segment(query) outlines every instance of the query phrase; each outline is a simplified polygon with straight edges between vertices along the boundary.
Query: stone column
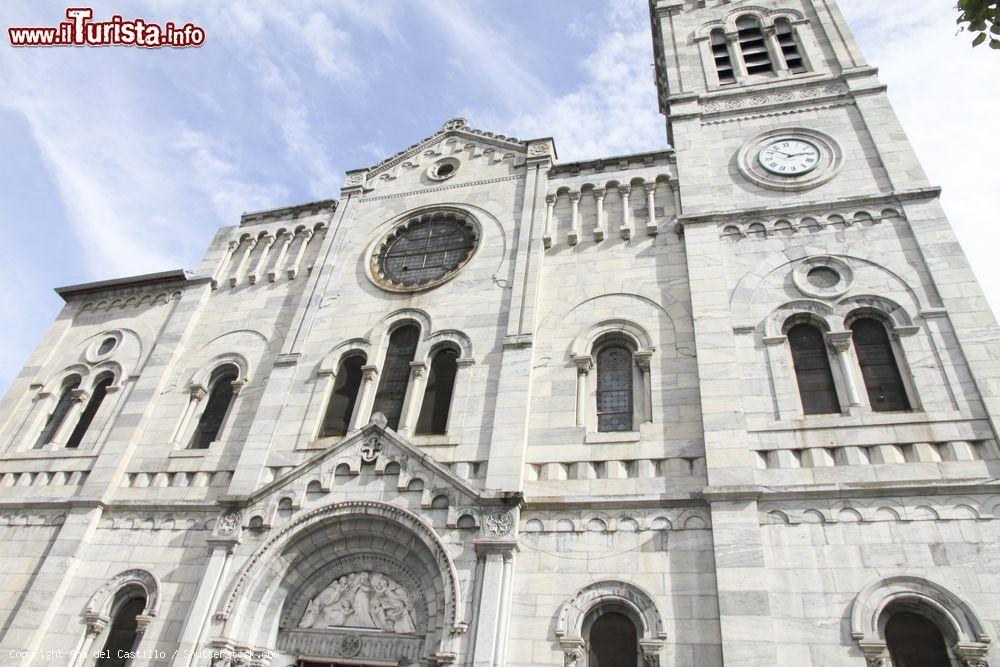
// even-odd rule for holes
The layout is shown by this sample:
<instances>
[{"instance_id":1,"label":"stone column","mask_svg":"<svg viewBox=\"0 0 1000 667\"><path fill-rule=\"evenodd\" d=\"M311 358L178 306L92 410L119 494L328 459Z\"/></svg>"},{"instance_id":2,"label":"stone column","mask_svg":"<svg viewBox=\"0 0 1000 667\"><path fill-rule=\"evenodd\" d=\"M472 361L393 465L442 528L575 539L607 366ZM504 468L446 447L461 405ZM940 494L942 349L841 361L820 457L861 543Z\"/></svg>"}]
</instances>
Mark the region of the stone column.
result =
<instances>
[{"instance_id":1,"label":"stone column","mask_svg":"<svg viewBox=\"0 0 1000 667\"><path fill-rule=\"evenodd\" d=\"M260 256L255 266L248 277L248 282L252 285L256 283L258 279L258 276L262 275L263 270L266 265L267 258L271 247L275 241L275 237L269 234L263 238L263 248Z\"/></svg>"},{"instance_id":2,"label":"stone column","mask_svg":"<svg viewBox=\"0 0 1000 667\"><path fill-rule=\"evenodd\" d=\"M286 272L289 279L295 279L299 272L299 267L304 255L308 244L313 235L312 230L303 230L296 234L301 240L292 263Z\"/></svg>"},{"instance_id":3,"label":"stone column","mask_svg":"<svg viewBox=\"0 0 1000 667\"><path fill-rule=\"evenodd\" d=\"M629 201L629 197L631 189L629 185L623 185L618 187L622 202L622 225L620 231L621 238L627 240L631 238L632 234L632 226L631 213Z\"/></svg>"},{"instance_id":4,"label":"stone column","mask_svg":"<svg viewBox=\"0 0 1000 667\"><path fill-rule=\"evenodd\" d=\"M188 432L188 427L192 420L192 416L197 410L201 403L208 396L208 390L203 385L197 384L192 384L189 389L190 395L190 399L187 404L171 440L172 447L177 448L182 448Z\"/></svg>"},{"instance_id":5,"label":"stone column","mask_svg":"<svg viewBox=\"0 0 1000 667\"><path fill-rule=\"evenodd\" d=\"M779 77L787 76L789 72L787 65L776 34L776 27L773 25L762 26L762 32L764 36L766 48L767 48L775 70Z\"/></svg>"},{"instance_id":6,"label":"stone column","mask_svg":"<svg viewBox=\"0 0 1000 667\"><path fill-rule=\"evenodd\" d=\"M277 255L272 266L267 275L270 282L274 282L279 274L282 272L282 267L286 258L289 247L295 236L290 232L284 231L281 235L282 241Z\"/></svg>"},{"instance_id":7,"label":"stone column","mask_svg":"<svg viewBox=\"0 0 1000 667\"><path fill-rule=\"evenodd\" d=\"M656 183L646 183L644 187L647 198L648 217L646 227L646 231L648 235L654 236L658 233L658 229L656 221L655 208L655 197Z\"/></svg>"},{"instance_id":8,"label":"stone column","mask_svg":"<svg viewBox=\"0 0 1000 667\"><path fill-rule=\"evenodd\" d=\"M505 663L512 583L515 562L514 557L518 549L516 538L512 535L506 539L478 539L474 542L482 576L479 588L479 598L476 602L476 617L472 662L472 667L503 667ZM497 515L515 516L512 512L497 511Z\"/></svg>"},{"instance_id":9,"label":"stone column","mask_svg":"<svg viewBox=\"0 0 1000 667\"><path fill-rule=\"evenodd\" d=\"M604 218L604 200L607 192L602 188L598 188L593 191L596 202L596 222L594 230L594 238L595 242L599 242L603 241L605 237Z\"/></svg>"},{"instance_id":10,"label":"stone column","mask_svg":"<svg viewBox=\"0 0 1000 667\"><path fill-rule=\"evenodd\" d=\"M350 430L355 431L361 428L368 423L370 417L375 395L375 385L378 374L378 368L374 365L365 365L361 367L363 375L356 400L356 407L354 413Z\"/></svg>"},{"instance_id":11,"label":"stone column","mask_svg":"<svg viewBox=\"0 0 1000 667\"><path fill-rule=\"evenodd\" d=\"M640 372L643 391L643 401L641 419L642 424L652 422L652 400L651 391L652 383L651 379L650 366L652 351L639 351L634 354L635 363Z\"/></svg>"},{"instance_id":12,"label":"stone column","mask_svg":"<svg viewBox=\"0 0 1000 667\"><path fill-rule=\"evenodd\" d=\"M240 534L241 530L242 516L237 510L227 510L220 518L213 535L206 539L209 552L204 567L204 572L189 607L183 617L184 623L172 663L176 667L190 667L201 663L197 658L200 647L208 637L206 635L212 614L224 589L223 583L227 578L236 548L241 542Z\"/></svg>"},{"instance_id":13,"label":"stone column","mask_svg":"<svg viewBox=\"0 0 1000 667\"><path fill-rule=\"evenodd\" d=\"M745 79L749 76L744 58L739 43L739 37L738 32L726 32L725 36L733 67L734 75L738 82Z\"/></svg>"},{"instance_id":14,"label":"stone column","mask_svg":"<svg viewBox=\"0 0 1000 667\"><path fill-rule=\"evenodd\" d=\"M65 446L66 441L72 433L79 421L81 414L90 398L90 394L87 390L78 388L71 391L72 404L57 430L53 435L50 443L44 443L44 449L49 450L58 450Z\"/></svg>"},{"instance_id":15,"label":"stone column","mask_svg":"<svg viewBox=\"0 0 1000 667\"><path fill-rule=\"evenodd\" d=\"M573 360L576 366L577 372L576 395L576 426L585 428L587 424L587 418L588 379L589 371L593 368L594 362L592 355L574 355Z\"/></svg>"},{"instance_id":16,"label":"stone column","mask_svg":"<svg viewBox=\"0 0 1000 667\"><path fill-rule=\"evenodd\" d=\"M423 397L427 364L422 361L412 361L410 365L410 377L402 409L399 427L399 434L408 435L414 433Z\"/></svg>"},{"instance_id":17,"label":"stone column","mask_svg":"<svg viewBox=\"0 0 1000 667\"><path fill-rule=\"evenodd\" d=\"M545 200L547 205L543 236L543 244L546 249L550 248L552 244L552 227L554 215L554 209L556 201L556 195L546 195Z\"/></svg>"},{"instance_id":18,"label":"stone column","mask_svg":"<svg viewBox=\"0 0 1000 667\"><path fill-rule=\"evenodd\" d=\"M237 285L245 270L250 258L252 252L257 242L254 238L249 238L247 241L247 246L234 272L230 277L230 286L233 287Z\"/></svg>"},{"instance_id":19,"label":"stone column","mask_svg":"<svg viewBox=\"0 0 1000 667\"><path fill-rule=\"evenodd\" d=\"M578 244L580 235L579 212L580 192L570 192L569 197L571 204L571 228L568 239L569 245L574 246Z\"/></svg>"},{"instance_id":20,"label":"stone column","mask_svg":"<svg viewBox=\"0 0 1000 667\"><path fill-rule=\"evenodd\" d=\"M853 333L849 330L839 332L829 332L825 334L826 340L837 361L838 366L843 382L847 407L857 407L862 405L856 377L854 360L852 356L852 341Z\"/></svg>"},{"instance_id":21,"label":"stone column","mask_svg":"<svg viewBox=\"0 0 1000 667\"><path fill-rule=\"evenodd\" d=\"M230 241L228 244L227 250L222 258L216 271L211 280L211 285L212 289L217 289L219 285L219 279L225 272L228 267L232 257L239 245L239 241Z\"/></svg>"}]
</instances>

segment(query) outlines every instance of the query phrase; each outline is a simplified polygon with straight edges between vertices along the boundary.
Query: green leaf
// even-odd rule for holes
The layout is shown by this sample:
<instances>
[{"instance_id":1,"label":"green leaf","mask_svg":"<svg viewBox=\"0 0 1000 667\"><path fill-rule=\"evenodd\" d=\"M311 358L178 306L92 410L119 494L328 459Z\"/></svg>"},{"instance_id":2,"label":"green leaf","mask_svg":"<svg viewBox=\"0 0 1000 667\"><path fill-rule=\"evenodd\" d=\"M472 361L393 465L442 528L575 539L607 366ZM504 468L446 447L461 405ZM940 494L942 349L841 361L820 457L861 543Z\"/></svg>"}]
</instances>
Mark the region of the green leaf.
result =
<instances>
[{"instance_id":1,"label":"green leaf","mask_svg":"<svg viewBox=\"0 0 1000 667\"><path fill-rule=\"evenodd\" d=\"M991 39L989 44L990 48L1000 50L1000 39Z\"/></svg>"},{"instance_id":2,"label":"green leaf","mask_svg":"<svg viewBox=\"0 0 1000 667\"><path fill-rule=\"evenodd\" d=\"M986 39L986 34L981 32L973 41L971 46L975 47L983 43Z\"/></svg>"},{"instance_id":3,"label":"green leaf","mask_svg":"<svg viewBox=\"0 0 1000 667\"><path fill-rule=\"evenodd\" d=\"M990 27L990 32L994 34L1000 34L1000 23L995 23Z\"/></svg>"}]
</instances>

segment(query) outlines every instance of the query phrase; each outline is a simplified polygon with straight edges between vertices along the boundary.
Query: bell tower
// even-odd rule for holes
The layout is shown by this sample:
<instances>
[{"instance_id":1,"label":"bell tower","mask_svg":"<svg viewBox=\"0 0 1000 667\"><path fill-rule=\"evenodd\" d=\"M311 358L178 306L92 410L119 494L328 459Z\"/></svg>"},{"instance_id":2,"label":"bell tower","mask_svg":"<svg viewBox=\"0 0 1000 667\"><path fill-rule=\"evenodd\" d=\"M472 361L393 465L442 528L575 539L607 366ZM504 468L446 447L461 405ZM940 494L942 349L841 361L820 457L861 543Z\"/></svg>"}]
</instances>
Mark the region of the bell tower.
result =
<instances>
[{"instance_id":1,"label":"bell tower","mask_svg":"<svg viewBox=\"0 0 1000 667\"><path fill-rule=\"evenodd\" d=\"M924 450L916 432L932 432L948 423L962 423L967 443L996 442L1000 410L997 324L939 203L940 190L930 184L892 108L875 69L866 62L834 0L650 0L659 103L676 160L679 196L678 225L683 231L696 344L708 483L704 495L711 508L724 664L776 665L782 639L799 619L785 610L782 595L795 589L767 525L792 509L803 513L819 497L830 506L876 494L920 494L921 465L958 457L949 441ZM864 327L877 332L893 382L876 379ZM974 476L989 477L991 451L982 455ZM938 483L959 485L959 474L943 471ZM884 645L859 649L881 657Z\"/></svg>"}]
</instances>

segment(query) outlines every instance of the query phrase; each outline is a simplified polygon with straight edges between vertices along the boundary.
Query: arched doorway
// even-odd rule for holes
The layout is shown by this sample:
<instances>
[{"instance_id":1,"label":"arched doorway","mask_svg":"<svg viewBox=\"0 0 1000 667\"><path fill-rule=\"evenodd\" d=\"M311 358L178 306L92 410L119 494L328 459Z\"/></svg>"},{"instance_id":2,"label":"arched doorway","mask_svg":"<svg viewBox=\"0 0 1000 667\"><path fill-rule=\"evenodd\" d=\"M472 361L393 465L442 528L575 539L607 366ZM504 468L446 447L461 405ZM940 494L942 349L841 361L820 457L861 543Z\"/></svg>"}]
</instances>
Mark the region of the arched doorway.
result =
<instances>
[{"instance_id":1,"label":"arched doorway","mask_svg":"<svg viewBox=\"0 0 1000 667\"><path fill-rule=\"evenodd\" d=\"M639 648L636 627L627 615L619 611L610 611L599 615L590 625L587 641L587 667L636 667L638 663Z\"/></svg>"},{"instance_id":2,"label":"arched doorway","mask_svg":"<svg viewBox=\"0 0 1000 667\"><path fill-rule=\"evenodd\" d=\"M885 627L885 639L894 667L950 667L951 663L942 633L937 624L923 615L912 611L898 611L893 614L891 609Z\"/></svg>"}]
</instances>

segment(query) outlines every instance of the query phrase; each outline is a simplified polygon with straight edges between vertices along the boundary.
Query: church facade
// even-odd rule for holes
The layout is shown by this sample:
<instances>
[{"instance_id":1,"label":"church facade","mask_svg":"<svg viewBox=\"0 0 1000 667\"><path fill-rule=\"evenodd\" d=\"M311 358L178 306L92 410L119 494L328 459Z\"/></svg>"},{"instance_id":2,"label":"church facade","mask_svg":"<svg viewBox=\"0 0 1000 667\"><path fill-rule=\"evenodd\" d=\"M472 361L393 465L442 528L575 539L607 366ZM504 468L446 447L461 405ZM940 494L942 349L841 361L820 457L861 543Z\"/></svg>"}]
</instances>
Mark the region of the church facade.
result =
<instances>
[{"instance_id":1,"label":"church facade","mask_svg":"<svg viewBox=\"0 0 1000 667\"><path fill-rule=\"evenodd\" d=\"M1000 628L1000 349L997 324L881 85L833 0L651 0L656 81L670 149L560 164L552 138L524 140L475 129L461 118L379 164L348 172L339 198L242 215L238 225L219 230L196 272L172 271L58 289L66 304L0 404L0 662L33 665L582 667L921 666L982 667L1000 662L994 647Z\"/></svg>"}]
</instances>

